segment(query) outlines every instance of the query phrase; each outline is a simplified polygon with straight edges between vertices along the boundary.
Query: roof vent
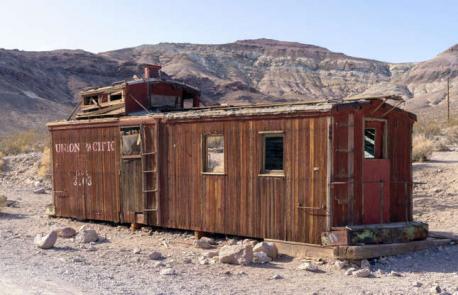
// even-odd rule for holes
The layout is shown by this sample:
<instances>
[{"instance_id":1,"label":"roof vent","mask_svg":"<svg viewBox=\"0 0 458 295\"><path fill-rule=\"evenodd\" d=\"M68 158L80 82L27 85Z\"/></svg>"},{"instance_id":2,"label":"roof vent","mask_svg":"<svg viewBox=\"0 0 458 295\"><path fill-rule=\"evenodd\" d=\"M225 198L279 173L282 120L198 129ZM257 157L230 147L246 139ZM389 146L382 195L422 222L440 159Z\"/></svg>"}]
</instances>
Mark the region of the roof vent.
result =
<instances>
[{"instance_id":1,"label":"roof vent","mask_svg":"<svg viewBox=\"0 0 458 295\"><path fill-rule=\"evenodd\" d=\"M144 66L144 77L145 79L154 78L160 78L160 72L161 66L159 65L155 65L149 64Z\"/></svg>"}]
</instances>

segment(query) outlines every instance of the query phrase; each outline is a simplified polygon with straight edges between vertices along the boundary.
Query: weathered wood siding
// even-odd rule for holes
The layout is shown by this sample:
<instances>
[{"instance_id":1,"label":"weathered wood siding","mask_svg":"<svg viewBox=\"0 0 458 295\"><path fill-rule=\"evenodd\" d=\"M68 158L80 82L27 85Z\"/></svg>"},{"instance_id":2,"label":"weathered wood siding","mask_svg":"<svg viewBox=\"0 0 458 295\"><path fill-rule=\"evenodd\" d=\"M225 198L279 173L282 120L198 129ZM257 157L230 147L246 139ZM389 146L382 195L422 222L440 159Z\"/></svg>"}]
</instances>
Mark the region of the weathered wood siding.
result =
<instances>
[{"instance_id":1,"label":"weathered wood siding","mask_svg":"<svg viewBox=\"0 0 458 295\"><path fill-rule=\"evenodd\" d=\"M320 243L320 233L326 229L327 152L328 134L328 116L316 116L314 117L239 119L212 121L174 122L170 121L163 125L161 141L162 150L160 159L162 171L161 185L162 191L160 199L161 213L160 226L188 229L252 237L267 238L315 243ZM260 175L262 158L262 143L260 131L284 131L284 176L270 176ZM202 173L202 136L208 134L224 134L225 175L211 175Z\"/></svg>"},{"instance_id":2,"label":"weathered wood siding","mask_svg":"<svg viewBox=\"0 0 458 295\"><path fill-rule=\"evenodd\" d=\"M55 206L57 216L85 219L119 221L119 178L118 174L119 168L119 128L115 127L83 128L77 127L52 130L53 185Z\"/></svg>"},{"instance_id":3,"label":"weathered wood siding","mask_svg":"<svg viewBox=\"0 0 458 295\"><path fill-rule=\"evenodd\" d=\"M392 109L391 105L385 104L379 108L380 101L373 101L369 103L341 106L336 107L333 111L333 166L331 178L332 186L331 192L333 205L333 226L343 226L351 224L363 224L363 208L362 204L363 186L363 160L363 131L365 118L385 119L387 123L387 157L390 161L390 222L411 221L412 217L411 203L412 193L412 171L411 160L412 138L412 127L415 120L410 114L399 109Z\"/></svg>"}]
</instances>

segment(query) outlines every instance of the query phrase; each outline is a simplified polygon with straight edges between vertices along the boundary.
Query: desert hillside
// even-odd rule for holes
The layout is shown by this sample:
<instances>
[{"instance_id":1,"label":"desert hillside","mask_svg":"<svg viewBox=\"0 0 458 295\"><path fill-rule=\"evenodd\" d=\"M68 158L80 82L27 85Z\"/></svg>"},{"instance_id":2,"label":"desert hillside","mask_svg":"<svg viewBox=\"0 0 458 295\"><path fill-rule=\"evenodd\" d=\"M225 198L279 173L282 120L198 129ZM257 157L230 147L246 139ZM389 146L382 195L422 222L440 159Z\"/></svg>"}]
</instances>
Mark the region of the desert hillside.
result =
<instances>
[{"instance_id":1,"label":"desert hillside","mask_svg":"<svg viewBox=\"0 0 458 295\"><path fill-rule=\"evenodd\" d=\"M44 52L32 52L0 49L0 100L2 104L0 111L1 136L16 130L42 127L46 121L65 117L70 111L80 90L88 86L108 84L140 74L144 63L155 63L163 65L163 70L172 77L202 88L204 103L209 104L225 103L230 104L328 99L337 99L363 92L378 93L395 93L403 95L407 100L406 108L423 113L435 113L444 111L446 80L450 77L452 103L458 103L458 49L458 45L451 47L430 60L418 63L391 64L386 62L353 57L313 45L264 39L257 39L217 45L166 43L128 48L95 54L79 50L59 50Z\"/></svg>"}]
</instances>

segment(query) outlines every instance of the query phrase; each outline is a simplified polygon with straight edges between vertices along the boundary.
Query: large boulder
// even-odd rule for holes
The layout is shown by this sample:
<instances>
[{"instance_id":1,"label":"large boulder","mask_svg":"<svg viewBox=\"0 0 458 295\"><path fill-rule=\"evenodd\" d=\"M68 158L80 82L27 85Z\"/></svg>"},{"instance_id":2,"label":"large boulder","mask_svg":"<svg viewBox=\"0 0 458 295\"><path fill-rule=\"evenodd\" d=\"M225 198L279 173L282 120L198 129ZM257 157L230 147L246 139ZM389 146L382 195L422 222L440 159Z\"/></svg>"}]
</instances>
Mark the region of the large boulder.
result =
<instances>
[{"instance_id":1,"label":"large boulder","mask_svg":"<svg viewBox=\"0 0 458 295\"><path fill-rule=\"evenodd\" d=\"M87 243L96 242L99 238L97 232L93 229L91 229L85 226L84 226L80 228L80 229L77 236L76 237L76 241L82 243Z\"/></svg>"},{"instance_id":2,"label":"large boulder","mask_svg":"<svg viewBox=\"0 0 458 295\"><path fill-rule=\"evenodd\" d=\"M243 265L247 265L252 262L253 258L253 252L252 247L249 243L244 245L227 245L222 247L219 252L219 260L221 263L234 264Z\"/></svg>"},{"instance_id":3,"label":"large boulder","mask_svg":"<svg viewBox=\"0 0 458 295\"><path fill-rule=\"evenodd\" d=\"M48 249L53 248L57 240L57 232L55 231L51 231L49 234L45 235L40 234L36 235L35 239L34 240L34 244L39 248L44 249Z\"/></svg>"},{"instance_id":4,"label":"large boulder","mask_svg":"<svg viewBox=\"0 0 458 295\"><path fill-rule=\"evenodd\" d=\"M65 239L75 237L77 233L76 230L70 227L63 227L65 228L60 228L56 230L58 237L65 238Z\"/></svg>"},{"instance_id":5,"label":"large boulder","mask_svg":"<svg viewBox=\"0 0 458 295\"><path fill-rule=\"evenodd\" d=\"M266 255L272 259L273 259L277 258L278 254L278 250L275 244L270 242L258 242L253 248L253 252L262 252L266 253Z\"/></svg>"}]
</instances>

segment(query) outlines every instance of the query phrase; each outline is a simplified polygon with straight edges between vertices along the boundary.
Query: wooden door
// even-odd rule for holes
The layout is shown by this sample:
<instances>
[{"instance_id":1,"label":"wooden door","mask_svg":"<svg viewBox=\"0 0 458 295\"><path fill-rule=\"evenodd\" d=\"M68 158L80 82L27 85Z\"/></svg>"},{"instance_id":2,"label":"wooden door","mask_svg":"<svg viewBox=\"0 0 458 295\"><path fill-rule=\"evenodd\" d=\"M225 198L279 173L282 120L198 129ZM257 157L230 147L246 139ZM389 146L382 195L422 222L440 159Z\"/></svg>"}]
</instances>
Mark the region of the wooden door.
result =
<instances>
[{"instance_id":1,"label":"wooden door","mask_svg":"<svg viewBox=\"0 0 458 295\"><path fill-rule=\"evenodd\" d=\"M127 223L143 223L143 203L142 180L143 173L142 168L142 140L140 127L123 127L121 130L121 155L120 188L121 210L121 221Z\"/></svg>"},{"instance_id":2,"label":"wooden door","mask_svg":"<svg viewBox=\"0 0 458 295\"><path fill-rule=\"evenodd\" d=\"M376 224L389 222L390 178L390 163L386 156L386 122L382 120L366 120L363 132L364 139L363 158L363 224Z\"/></svg>"}]
</instances>

